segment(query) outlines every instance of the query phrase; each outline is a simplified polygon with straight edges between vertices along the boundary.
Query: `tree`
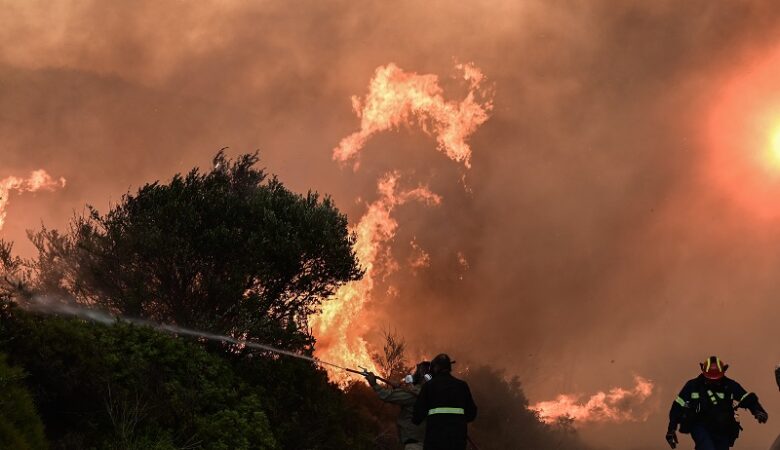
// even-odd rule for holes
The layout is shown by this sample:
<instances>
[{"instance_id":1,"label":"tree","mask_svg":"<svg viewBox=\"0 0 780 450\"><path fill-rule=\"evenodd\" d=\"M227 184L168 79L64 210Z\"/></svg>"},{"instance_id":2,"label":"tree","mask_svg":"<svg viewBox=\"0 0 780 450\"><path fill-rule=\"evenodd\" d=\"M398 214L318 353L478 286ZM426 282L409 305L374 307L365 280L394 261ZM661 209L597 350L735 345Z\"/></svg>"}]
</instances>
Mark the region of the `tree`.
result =
<instances>
[{"instance_id":1,"label":"tree","mask_svg":"<svg viewBox=\"0 0 780 450\"><path fill-rule=\"evenodd\" d=\"M215 157L213 169L203 174L195 168L185 176L176 174L167 185L157 182L145 185L135 194L128 194L104 216L91 206L87 215L74 219L67 234L44 229L30 237L40 252L38 258L28 266L35 272L36 289L50 293L55 292L74 297L79 303L107 308L117 313L221 333L244 339L253 339L294 349L310 349L313 342L307 327L307 317L343 283L357 279L362 275L352 248L354 237L348 233L346 217L337 210L330 199L311 192L304 196L292 193L277 179L256 168L257 155L243 155L233 162L221 152Z\"/></svg>"},{"instance_id":2,"label":"tree","mask_svg":"<svg viewBox=\"0 0 780 450\"><path fill-rule=\"evenodd\" d=\"M373 359L376 364L381 376L389 380L398 381L402 380L405 376L413 371L414 367L408 364L406 356L406 343L404 339L396 333L388 330L384 334L385 342L382 349L382 353L377 353L373 355Z\"/></svg>"}]
</instances>

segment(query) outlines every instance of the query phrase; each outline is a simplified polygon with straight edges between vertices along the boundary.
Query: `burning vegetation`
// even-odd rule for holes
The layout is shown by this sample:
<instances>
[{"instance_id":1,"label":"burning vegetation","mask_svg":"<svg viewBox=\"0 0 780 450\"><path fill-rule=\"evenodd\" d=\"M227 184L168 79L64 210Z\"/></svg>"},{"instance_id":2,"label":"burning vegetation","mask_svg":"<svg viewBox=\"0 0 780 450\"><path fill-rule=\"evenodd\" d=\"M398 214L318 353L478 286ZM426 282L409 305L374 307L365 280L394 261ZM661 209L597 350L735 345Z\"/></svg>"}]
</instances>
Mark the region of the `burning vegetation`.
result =
<instances>
[{"instance_id":1,"label":"burning vegetation","mask_svg":"<svg viewBox=\"0 0 780 450\"><path fill-rule=\"evenodd\" d=\"M488 119L492 104L492 92L484 87L485 76L473 63L456 65L469 92L462 101L446 101L437 75L405 72L393 63L377 68L365 98L352 97L354 111L361 120L361 129L342 140L333 152L333 159L343 162L356 158L369 138L379 132L417 125L425 132L435 135L440 150L452 160L470 168L471 149L466 140ZM355 249L357 258L365 272L363 279L343 286L334 296L335 301L326 303L321 313L312 319L313 334L318 339L317 356L347 366L374 367L364 335L371 325L366 323L361 313L374 294L375 277L389 274L398 267L392 254L390 245L399 225L392 215L395 209L411 200L416 200L428 205L439 205L442 198L423 186L399 191L400 173L394 172L384 175L378 182L379 199L368 205L366 213L351 230L356 234ZM342 376L336 371L335 377Z\"/></svg>"},{"instance_id":2,"label":"burning vegetation","mask_svg":"<svg viewBox=\"0 0 780 450\"><path fill-rule=\"evenodd\" d=\"M618 387L611 389L607 392L600 392L585 398L581 395L559 395L555 400L539 402L529 407L532 411L537 412L542 420L547 423L554 423L563 419L571 419L576 425L597 422L615 423L645 421L651 412L646 403L653 393L654 386L652 382L636 375L634 388L626 389Z\"/></svg>"},{"instance_id":3,"label":"burning vegetation","mask_svg":"<svg viewBox=\"0 0 780 450\"><path fill-rule=\"evenodd\" d=\"M30 392L0 404L2 416L26 409L29 423L17 429L0 430L0 443L23 442L31 448L44 448L46 439L53 448L102 448L120 443L126 448L234 448L238 449L315 448L394 449L398 444L387 431L393 411L381 407L362 381L341 379L340 388L330 382L318 359L311 358L315 343L307 325L326 319L329 309L313 317L322 301L335 295L326 305L338 304L339 294L357 303L344 302L347 308L360 308L391 239L398 224L391 218L394 208L412 200L436 205L441 199L423 187L401 190L397 173L379 180L380 197L350 234L346 220L326 197L296 195L255 167L256 156L245 155L233 162L220 153L212 170L173 176L170 182L147 184L102 214L92 208L87 216L77 217L66 234L44 229L32 236L39 253L31 261L13 257L9 243L2 243L0 255L0 351L8 355L8 364L25 369ZM584 449L566 423L545 424L530 409L518 382L508 381L497 369L481 368L462 374L473 384L483 415L505 417L508 425L495 430L488 419L472 429L484 449L498 449L524 442L538 449ZM402 338L387 339L382 356L329 353L340 364L368 364L396 381L410 369ZM354 316L338 309L326 330L352 333ZM7 383L3 393L17 392L21 387ZM0 362L0 371L19 371ZM326 351L348 347L324 347Z\"/></svg>"}]
</instances>

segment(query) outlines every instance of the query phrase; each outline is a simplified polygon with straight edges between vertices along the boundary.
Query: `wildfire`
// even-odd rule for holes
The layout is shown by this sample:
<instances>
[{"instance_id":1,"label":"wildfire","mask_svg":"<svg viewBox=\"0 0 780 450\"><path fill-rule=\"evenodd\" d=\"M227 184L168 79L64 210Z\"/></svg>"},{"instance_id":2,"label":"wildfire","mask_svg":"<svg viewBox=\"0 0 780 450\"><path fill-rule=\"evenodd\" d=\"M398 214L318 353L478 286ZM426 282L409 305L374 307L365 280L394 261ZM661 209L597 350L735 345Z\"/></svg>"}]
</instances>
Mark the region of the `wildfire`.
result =
<instances>
[{"instance_id":1,"label":"wildfire","mask_svg":"<svg viewBox=\"0 0 780 450\"><path fill-rule=\"evenodd\" d=\"M352 102L354 111L361 120L360 130L344 138L333 152L333 159L342 162L355 158L370 137L379 132L398 128L402 125L411 125L415 120L424 132L435 135L438 149L443 152L451 159L470 167L471 150L466 141L488 118L492 107L492 93L483 86L484 76L480 70L472 64L460 64L455 67L462 72L462 78L468 85L468 93L462 101L446 101L437 75L406 72L394 64L390 64L377 68L369 87L369 92L363 100L353 95Z\"/></svg>"},{"instance_id":2,"label":"wildfire","mask_svg":"<svg viewBox=\"0 0 780 450\"><path fill-rule=\"evenodd\" d=\"M427 204L440 204L441 198L423 187L398 192L399 173L386 174L378 183L379 198L368 206L367 211L352 230L356 235L355 252L366 274L361 280L342 286L335 295L335 300L325 304L320 314L312 318L311 323L313 334L318 338L317 353L318 358L347 367L363 367L375 369L367 344L363 337L366 327L361 327L357 321L364 306L371 297L376 277L391 271L396 267L391 256L388 245L395 235L399 224L391 215L394 209L410 200L422 201Z\"/></svg>"},{"instance_id":3,"label":"wildfire","mask_svg":"<svg viewBox=\"0 0 780 450\"><path fill-rule=\"evenodd\" d=\"M468 90L466 97L460 102L445 100L437 76L432 74L421 75L404 71L393 63L377 68L365 99L353 96L352 101L355 112L361 119L360 130L343 139L333 153L333 159L342 162L356 157L370 137L376 133L417 123L424 132L435 135L439 149L451 159L470 167L471 150L465 140L488 119L492 106L492 93L483 87L485 77L479 69L472 64L456 65ZM325 304L321 312L310 320L312 332L317 338L316 357L347 367L376 369L364 337L369 328L362 314L365 305L371 300L377 279L398 269L399 265L392 257L390 245L399 225L392 215L395 208L411 200L421 201L426 204L440 204L441 198L424 187L401 191L398 187L399 173L393 172L383 176L378 182L379 198L367 206L367 211L352 229L356 236L355 251L365 274L362 280L342 286L335 295L335 299ZM413 247L419 256L409 264L414 268L428 265L430 256L413 242ZM338 381L345 381L336 372L330 372L331 377Z\"/></svg>"},{"instance_id":4,"label":"wildfire","mask_svg":"<svg viewBox=\"0 0 780 450\"><path fill-rule=\"evenodd\" d=\"M9 203L10 197L10 193L14 191L19 193L34 192L41 190L47 190L51 191L65 186L66 181L63 177L58 180L53 179L45 170L36 170L31 173L28 178L22 178L10 176L0 180L0 231L4 227L6 215L7 215L6 209Z\"/></svg>"},{"instance_id":5,"label":"wildfire","mask_svg":"<svg viewBox=\"0 0 780 450\"><path fill-rule=\"evenodd\" d=\"M528 408L537 412L542 420L548 423L552 423L561 418L573 418L576 424L602 422L634 422L646 420L649 414L646 402L653 393L654 385L651 381L639 376L635 376L635 385L631 390L617 387L605 392L599 392L583 401L583 395L559 395L555 400L540 402Z\"/></svg>"}]
</instances>

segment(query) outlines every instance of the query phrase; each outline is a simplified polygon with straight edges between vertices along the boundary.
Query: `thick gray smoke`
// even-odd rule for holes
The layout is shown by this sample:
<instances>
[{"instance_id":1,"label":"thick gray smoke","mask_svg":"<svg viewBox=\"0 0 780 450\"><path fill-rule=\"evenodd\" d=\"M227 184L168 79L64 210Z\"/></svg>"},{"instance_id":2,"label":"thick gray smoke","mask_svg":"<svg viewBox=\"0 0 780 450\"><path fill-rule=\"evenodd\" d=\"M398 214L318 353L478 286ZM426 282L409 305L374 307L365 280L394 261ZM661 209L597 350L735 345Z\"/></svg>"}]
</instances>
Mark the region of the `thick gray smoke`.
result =
<instances>
[{"instance_id":1,"label":"thick gray smoke","mask_svg":"<svg viewBox=\"0 0 780 450\"><path fill-rule=\"evenodd\" d=\"M443 198L437 209L410 205L397 209L399 226L392 253L403 267L375 287L386 294L370 307L375 329L394 328L425 356L446 350L459 360L494 363L521 377L531 402L553 399L558 394L590 394L633 383L634 373L656 382L657 407L646 423L590 426L583 430L592 441L618 449L661 448L666 408L683 382L697 374L697 361L714 352L731 364L730 374L760 395L771 415L780 410L771 371L780 354L775 347L780 286L780 224L757 222L733 206L728 195L707 184L704 160L708 151L701 138L709 109L725 79L759 61L780 42L780 8L771 0L568 0L397 1L303 0L166 2L162 1L0 1L0 178L42 168L69 181L65 190L13 200L3 232L24 255L33 253L24 231L41 223L59 229L88 202L103 210L129 188L210 162L216 150L226 145L235 153L260 149L264 164L294 190L314 189L332 194L338 206L356 220L374 198L377 176L396 169L411 186L423 183ZM353 172L331 161L333 147L360 126L350 106L351 95L364 95L375 68L392 62L411 72L440 74L448 98L464 98L449 82L453 60L475 63L495 86L493 115L468 141L474 153L462 187L463 168L435 151L435 141L413 129L374 135L362 153L360 171ZM774 429L746 421L741 449L765 449L774 438ZM429 267L407 269L421 249L429 255Z\"/></svg>"}]
</instances>

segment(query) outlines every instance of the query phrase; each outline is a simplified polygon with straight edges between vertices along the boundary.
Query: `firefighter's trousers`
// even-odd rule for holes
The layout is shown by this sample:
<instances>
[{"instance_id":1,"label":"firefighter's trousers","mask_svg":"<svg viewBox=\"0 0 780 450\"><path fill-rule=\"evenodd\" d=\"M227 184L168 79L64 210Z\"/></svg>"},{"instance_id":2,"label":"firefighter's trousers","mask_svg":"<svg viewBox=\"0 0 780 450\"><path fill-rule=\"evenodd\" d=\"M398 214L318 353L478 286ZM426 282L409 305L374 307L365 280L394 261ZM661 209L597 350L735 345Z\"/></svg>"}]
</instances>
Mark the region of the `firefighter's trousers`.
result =
<instances>
[{"instance_id":1,"label":"firefighter's trousers","mask_svg":"<svg viewBox=\"0 0 780 450\"><path fill-rule=\"evenodd\" d=\"M701 425L695 425L691 431L691 435L695 443L695 450L729 450L731 441L730 437L717 433L713 432Z\"/></svg>"}]
</instances>

